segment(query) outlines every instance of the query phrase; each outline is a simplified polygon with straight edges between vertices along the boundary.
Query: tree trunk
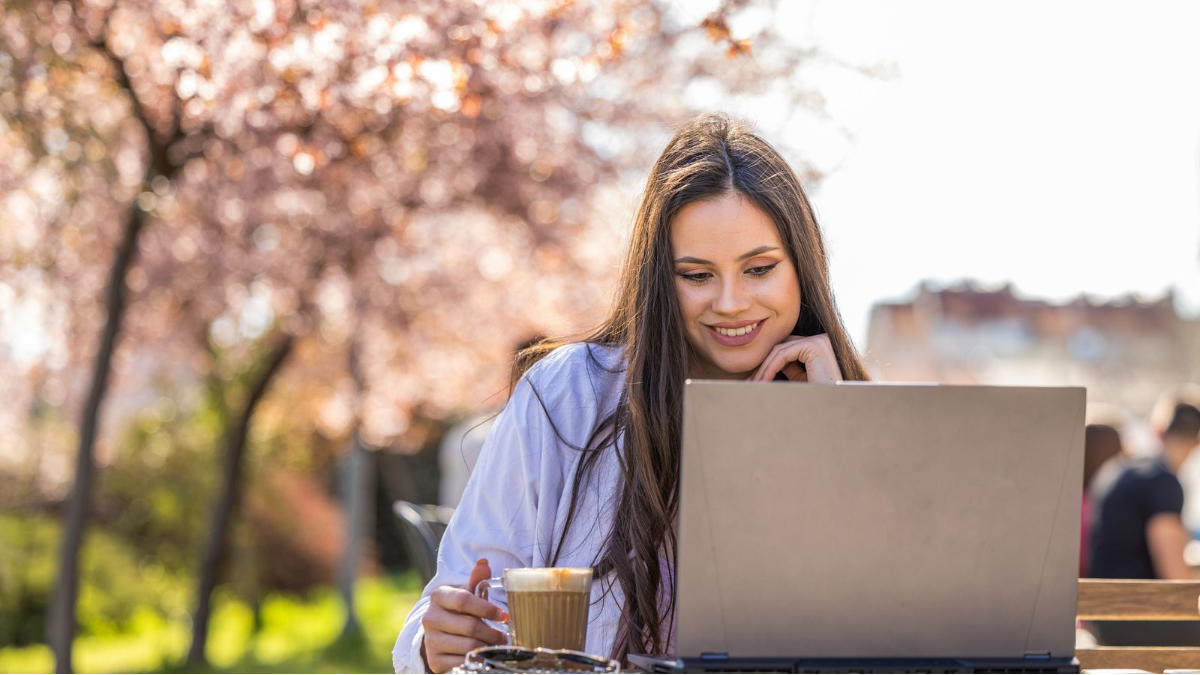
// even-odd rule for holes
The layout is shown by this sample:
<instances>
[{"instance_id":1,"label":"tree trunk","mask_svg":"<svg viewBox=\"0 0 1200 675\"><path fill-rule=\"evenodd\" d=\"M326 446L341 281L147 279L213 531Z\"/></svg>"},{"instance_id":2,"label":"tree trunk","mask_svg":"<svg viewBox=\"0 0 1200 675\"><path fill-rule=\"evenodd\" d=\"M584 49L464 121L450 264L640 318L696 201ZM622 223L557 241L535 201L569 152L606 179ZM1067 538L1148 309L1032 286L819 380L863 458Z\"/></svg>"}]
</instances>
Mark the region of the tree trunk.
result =
<instances>
[{"instance_id":1,"label":"tree trunk","mask_svg":"<svg viewBox=\"0 0 1200 675\"><path fill-rule=\"evenodd\" d=\"M360 339L356 336L351 339L348 357L348 369L355 386L355 424L349 450L342 462L340 486L344 517L345 544L338 572L338 584L346 611L346 618L341 637L347 640L360 631L355 611L354 588L360 566L363 534L370 531L365 520L369 517L368 506L373 503L370 492L374 484L370 472L372 460L360 437L358 427L361 423L361 402L365 386L360 363Z\"/></svg>"},{"instance_id":2,"label":"tree trunk","mask_svg":"<svg viewBox=\"0 0 1200 675\"><path fill-rule=\"evenodd\" d=\"M263 370L251 387L235 426L226 434L226 449L223 467L223 486L214 503L210 532L201 561L197 594L197 607L193 617L193 637L187 661L190 667L206 664L205 650L211 607L211 596L215 587L219 564L225 557L229 523L238 501L246 442L253 414L273 378L278 372L293 346L293 337L285 336L274 345Z\"/></svg>"},{"instance_id":3,"label":"tree trunk","mask_svg":"<svg viewBox=\"0 0 1200 675\"><path fill-rule=\"evenodd\" d=\"M341 638L349 638L360 630L354 607L354 588L361 562L363 535L368 531L367 524L369 498L370 476L368 471L371 459L356 430L348 453L342 462L341 489L343 500L346 538L338 573L338 584L347 613Z\"/></svg>"},{"instance_id":4,"label":"tree trunk","mask_svg":"<svg viewBox=\"0 0 1200 675\"><path fill-rule=\"evenodd\" d=\"M88 395L81 418L74 484L68 503L66 518L60 550L59 579L49 617L49 636L55 656L57 673L72 673L72 648L79 581L79 557L90 499L95 468L94 451L97 429L115 350L119 338L127 300L126 276L133 263L137 250L138 237L146 221L146 214L136 206L131 206L110 272L105 298L106 320L96 358Z\"/></svg>"}]
</instances>

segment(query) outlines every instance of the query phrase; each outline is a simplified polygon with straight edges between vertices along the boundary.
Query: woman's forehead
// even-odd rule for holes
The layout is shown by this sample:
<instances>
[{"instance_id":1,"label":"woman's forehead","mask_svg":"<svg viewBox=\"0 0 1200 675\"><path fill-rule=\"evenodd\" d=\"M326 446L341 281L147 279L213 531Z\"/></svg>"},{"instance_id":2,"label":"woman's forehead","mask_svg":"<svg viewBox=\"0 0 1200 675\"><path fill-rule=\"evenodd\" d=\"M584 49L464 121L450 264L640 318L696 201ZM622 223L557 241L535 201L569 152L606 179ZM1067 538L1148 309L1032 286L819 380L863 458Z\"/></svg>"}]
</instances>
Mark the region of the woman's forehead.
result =
<instances>
[{"instance_id":1,"label":"woman's forehead","mask_svg":"<svg viewBox=\"0 0 1200 675\"><path fill-rule=\"evenodd\" d=\"M670 222L670 239L673 257L690 256L714 261L733 260L754 249L764 246L782 247L777 227L772 219L748 199L736 193L729 193L720 197L691 203L681 209Z\"/></svg>"}]
</instances>

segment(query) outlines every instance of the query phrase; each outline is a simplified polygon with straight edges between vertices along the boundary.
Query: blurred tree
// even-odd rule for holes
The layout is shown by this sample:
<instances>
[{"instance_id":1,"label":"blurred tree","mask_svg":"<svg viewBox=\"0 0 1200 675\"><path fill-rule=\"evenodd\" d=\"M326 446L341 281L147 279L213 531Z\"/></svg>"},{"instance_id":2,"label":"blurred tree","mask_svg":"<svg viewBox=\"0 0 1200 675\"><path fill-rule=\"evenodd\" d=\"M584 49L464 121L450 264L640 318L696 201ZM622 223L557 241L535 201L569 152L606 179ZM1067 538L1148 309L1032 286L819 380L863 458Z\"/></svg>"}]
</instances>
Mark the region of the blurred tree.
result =
<instances>
[{"instance_id":1,"label":"blurred tree","mask_svg":"<svg viewBox=\"0 0 1200 675\"><path fill-rule=\"evenodd\" d=\"M346 543L339 567L337 583L347 612L347 617L341 639L352 640L362 634L355 612L354 589L361 564L360 558L363 546L363 532L372 530L367 521L370 517L369 506L374 503L375 478L372 472L375 467L375 460L368 456L369 450L363 442L357 424L350 435L349 448L340 473L339 492L344 504ZM365 385L361 359L361 342L358 336L358 331L354 331L349 339L347 370L354 388L355 420L361 419L361 401ZM362 313L362 301L356 298L354 316L356 324Z\"/></svg>"},{"instance_id":2,"label":"blurred tree","mask_svg":"<svg viewBox=\"0 0 1200 675\"><path fill-rule=\"evenodd\" d=\"M50 614L50 635L60 673L71 671L71 645L74 635L75 607L78 590L79 557L95 468L94 448L98 421L111 370L112 360L121 331L127 298L126 276L133 263L140 233L147 220L145 203L136 203L125 206L125 218L109 269L104 300L104 321L86 401L81 416L74 485L67 508L63 538L60 548L59 578ZM89 45L105 62L79 65L84 68L109 69L117 85L128 97L132 114L146 136L145 143L148 156L142 167L140 179L134 184L149 186L155 181L170 181L187 160L187 155L170 156L169 149L185 135L176 114L171 114L166 121L154 119L143 105L130 78L126 59L110 48L105 35ZM57 19L69 18L73 12L72 5L41 3L34 7L43 16L49 14ZM49 43L54 52L62 52L60 34L66 38L66 49L70 48L71 34L61 32ZM44 146L55 143L46 135L42 140Z\"/></svg>"},{"instance_id":3,"label":"blurred tree","mask_svg":"<svg viewBox=\"0 0 1200 675\"><path fill-rule=\"evenodd\" d=\"M481 4L464 0L414 7L409 3L236 2L208 5L188 2L31 0L0 10L0 103L6 124L0 139L12 160L0 172L6 218L22 223L0 239L1 272L27 297L41 290L63 300L69 316L56 331L68 365L95 349L92 385L80 416L80 447L63 554L56 646L59 669L69 669L74 560L82 533L97 423L110 368L131 390L137 383L133 360L155 352L166 370L246 370L274 334L296 336L293 388L281 385L295 431L355 440L351 447L415 446L413 414L444 415L502 392L508 346L524 335L578 328L596 316L607 296L628 206L610 187L635 178L666 134L666 124L733 91L770 98L774 105L821 106L798 73L818 52L788 39L769 5L727 1L706 17L654 0ZM202 659L207 600L229 518L217 508L201 572L193 659ZM258 397L248 396L227 435L228 511L236 501L236 466ZM93 289L108 274L107 304L98 309ZM116 347L123 324L137 350ZM125 290L135 298L126 318Z\"/></svg>"},{"instance_id":4,"label":"blurred tree","mask_svg":"<svg viewBox=\"0 0 1200 675\"><path fill-rule=\"evenodd\" d=\"M203 663L211 605L211 597L216 584L216 573L225 549L229 526L239 493L245 448L251 420L271 381L293 348L293 337L284 335L273 341L261 372L257 373L248 391L236 424L230 429L226 439L226 451L224 459L222 489L214 505L212 524L201 562L197 598L197 608L193 618L193 639L188 658L189 663Z\"/></svg>"}]
</instances>

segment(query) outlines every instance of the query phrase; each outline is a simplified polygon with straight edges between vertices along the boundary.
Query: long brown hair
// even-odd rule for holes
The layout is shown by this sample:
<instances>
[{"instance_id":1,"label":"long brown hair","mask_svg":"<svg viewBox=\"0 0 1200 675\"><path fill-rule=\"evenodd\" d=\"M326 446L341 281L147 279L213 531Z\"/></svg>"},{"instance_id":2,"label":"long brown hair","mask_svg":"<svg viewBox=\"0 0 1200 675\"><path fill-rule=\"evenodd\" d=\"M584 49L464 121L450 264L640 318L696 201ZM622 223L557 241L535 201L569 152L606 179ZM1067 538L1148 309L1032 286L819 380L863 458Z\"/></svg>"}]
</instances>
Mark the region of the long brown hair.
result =
<instances>
[{"instance_id":1,"label":"long brown hair","mask_svg":"<svg viewBox=\"0 0 1200 675\"><path fill-rule=\"evenodd\" d=\"M691 354L676 295L668 229L673 218L685 205L737 191L773 219L799 277L803 307L792 335L828 334L844 379L868 380L867 372L844 329L830 288L825 247L812 209L796 175L780 155L746 126L720 114L703 114L679 129L653 166L634 224L632 239L611 314L597 329L582 338L544 341L518 353L511 375L512 389L531 366L556 348L574 341L622 347L626 380L615 411L599 423L583 447L558 439L586 454L574 473L568 515L550 564L556 564L568 531L576 522L580 489L602 451L615 451L622 475L622 493L614 499L615 513L611 529L594 565L597 578L620 586L626 602L611 656L624 660L629 653L665 653L674 623L676 524L679 505L679 475L683 389ZM588 347L591 364L601 365Z\"/></svg>"}]
</instances>

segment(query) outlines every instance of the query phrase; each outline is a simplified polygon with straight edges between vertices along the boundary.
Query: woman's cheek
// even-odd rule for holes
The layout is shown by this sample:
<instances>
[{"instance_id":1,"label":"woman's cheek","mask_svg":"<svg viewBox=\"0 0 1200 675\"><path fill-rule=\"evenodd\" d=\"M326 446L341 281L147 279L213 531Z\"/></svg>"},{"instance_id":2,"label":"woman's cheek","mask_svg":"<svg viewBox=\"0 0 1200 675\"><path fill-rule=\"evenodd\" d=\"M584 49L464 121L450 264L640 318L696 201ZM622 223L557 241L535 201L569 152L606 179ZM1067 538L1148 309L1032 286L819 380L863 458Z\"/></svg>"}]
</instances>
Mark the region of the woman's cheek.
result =
<instances>
[{"instance_id":1,"label":"woman's cheek","mask_svg":"<svg viewBox=\"0 0 1200 675\"><path fill-rule=\"evenodd\" d=\"M680 304L683 315L688 322L693 322L698 319L703 310L704 304L703 295L695 288L681 287L677 287Z\"/></svg>"},{"instance_id":2,"label":"woman's cheek","mask_svg":"<svg viewBox=\"0 0 1200 675\"><path fill-rule=\"evenodd\" d=\"M769 299L764 298L771 307L782 317L793 313L798 319L800 308L800 296L794 281L782 278L773 280L769 293Z\"/></svg>"},{"instance_id":3,"label":"woman's cheek","mask_svg":"<svg viewBox=\"0 0 1200 675\"><path fill-rule=\"evenodd\" d=\"M785 275L779 275L772 278L769 288L769 294L775 302L784 302L788 300L790 295L795 295L793 283L788 280Z\"/></svg>"}]
</instances>

